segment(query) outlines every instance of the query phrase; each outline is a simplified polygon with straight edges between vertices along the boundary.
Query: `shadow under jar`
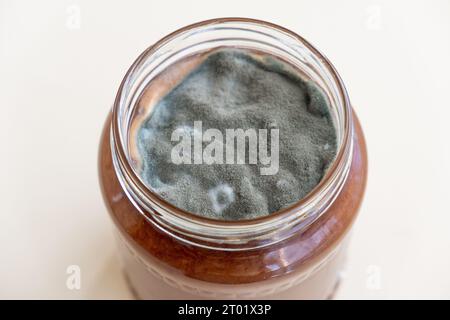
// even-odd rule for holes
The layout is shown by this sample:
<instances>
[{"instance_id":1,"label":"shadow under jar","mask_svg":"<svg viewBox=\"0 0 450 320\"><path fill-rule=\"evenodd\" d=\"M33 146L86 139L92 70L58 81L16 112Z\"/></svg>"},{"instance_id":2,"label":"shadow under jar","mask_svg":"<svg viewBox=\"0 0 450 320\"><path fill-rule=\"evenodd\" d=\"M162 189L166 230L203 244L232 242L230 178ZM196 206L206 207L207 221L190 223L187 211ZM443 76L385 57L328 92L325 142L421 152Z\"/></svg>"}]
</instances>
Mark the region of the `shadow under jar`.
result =
<instances>
[{"instance_id":1,"label":"shadow under jar","mask_svg":"<svg viewBox=\"0 0 450 320\"><path fill-rule=\"evenodd\" d=\"M111 114L107 120L100 144L99 163L100 182L104 199L116 228L121 256L128 281L137 297L145 299L251 299L255 298L274 299L321 299L331 297L336 288L343 265L348 234L362 201L367 177L367 159L365 143L360 125L352 109L343 83L333 66L317 49L295 33L271 23L250 19L224 18L206 21L183 28L162 39L142 53L128 71L119 89ZM224 221L205 218L182 210L165 201L145 185L134 168L129 148L130 123L141 95L151 82L171 66L187 57L220 47L242 48L266 53L281 58L299 70L321 88L328 99L337 137L337 154L321 181L308 195L289 207L260 218L235 221Z\"/></svg>"}]
</instances>

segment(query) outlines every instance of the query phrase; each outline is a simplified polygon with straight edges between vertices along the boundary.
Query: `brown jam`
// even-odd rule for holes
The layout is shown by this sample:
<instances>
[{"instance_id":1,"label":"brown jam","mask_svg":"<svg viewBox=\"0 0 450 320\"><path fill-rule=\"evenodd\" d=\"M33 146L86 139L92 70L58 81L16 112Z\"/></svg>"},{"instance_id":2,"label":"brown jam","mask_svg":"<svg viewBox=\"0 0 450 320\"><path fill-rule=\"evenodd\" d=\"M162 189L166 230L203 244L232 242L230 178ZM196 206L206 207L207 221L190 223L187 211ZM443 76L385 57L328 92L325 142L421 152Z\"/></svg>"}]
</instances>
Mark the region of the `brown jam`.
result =
<instances>
[{"instance_id":1,"label":"brown jam","mask_svg":"<svg viewBox=\"0 0 450 320\"><path fill-rule=\"evenodd\" d=\"M101 142L99 159L100 181L104 198L112 218L120 232L125 236L133 240L141 249L187 276L197 279L212 282L233 284L259 281L270 278L283 275L295 269L307 268L332 250L346 235L355 219L363 197L367 175L367 158L365 142L359 122L354 115L354 144L352 164L347 180L342 190L330 208L304 232L293 237L272 247L241 252L208 250L184 244L170 237L147 222L143 215L137 210L129 200L118 182L112 163L110 144L110 118L107 119Z\"/></svg>"}]
</instances>

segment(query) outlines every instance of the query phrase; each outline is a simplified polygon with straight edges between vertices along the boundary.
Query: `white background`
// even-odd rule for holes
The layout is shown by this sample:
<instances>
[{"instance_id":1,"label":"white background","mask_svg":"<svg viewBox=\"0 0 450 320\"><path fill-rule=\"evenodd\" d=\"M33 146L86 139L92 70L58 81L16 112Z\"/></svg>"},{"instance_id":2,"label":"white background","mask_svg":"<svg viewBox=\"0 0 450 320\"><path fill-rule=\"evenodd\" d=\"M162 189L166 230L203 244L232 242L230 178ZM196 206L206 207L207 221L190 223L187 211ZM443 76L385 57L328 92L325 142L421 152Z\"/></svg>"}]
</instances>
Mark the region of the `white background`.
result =
<instances>
[{"instance_id":1,"label":"white background","mask_svg":"<svg viewBox=\"0 0 450 320\"><path fill-rule=\"evenodd\" d=\"M0 68L1 199L0 222L0 298L131 298L118 265L111 225L101 198L97 177L97 149L102 126L123 75L140 52L167 33L193 22L221 16L240 16L264 19L284 26L304 36L329 57L343 78L366 134L370 160L369 181L365 201L354 230L349 256L348 270L337 298L450 298L450 142L450 1L213 1L121 1L10 1L0 0L1 43ZM70 290L66 287L67 269L71 265L81 266L81 290Z\"/></svg>"}]
</instances>

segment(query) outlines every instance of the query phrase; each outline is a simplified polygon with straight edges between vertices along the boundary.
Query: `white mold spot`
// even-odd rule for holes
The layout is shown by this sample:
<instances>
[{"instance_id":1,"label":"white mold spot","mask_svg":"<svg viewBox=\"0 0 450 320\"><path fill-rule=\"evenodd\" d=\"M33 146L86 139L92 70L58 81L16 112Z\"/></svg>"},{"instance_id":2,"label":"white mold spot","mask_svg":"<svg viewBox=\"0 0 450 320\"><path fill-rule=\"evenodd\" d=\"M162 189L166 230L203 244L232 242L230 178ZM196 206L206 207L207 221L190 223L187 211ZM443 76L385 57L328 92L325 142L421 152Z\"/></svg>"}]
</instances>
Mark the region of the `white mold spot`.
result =
<instances>
[{"instance_id":1,"label":"white mold spot","mask_svg":"<svg viewBox=\"0 0 450 320\"><path fill-rule=\"evenodd\" d=\"M233 189L227 184L221 184L209 190L208 193L210 199L212 204L213 209L216 213L220 213L232 203L235 199L235 195Z\"/></svg>"}]
</instances>

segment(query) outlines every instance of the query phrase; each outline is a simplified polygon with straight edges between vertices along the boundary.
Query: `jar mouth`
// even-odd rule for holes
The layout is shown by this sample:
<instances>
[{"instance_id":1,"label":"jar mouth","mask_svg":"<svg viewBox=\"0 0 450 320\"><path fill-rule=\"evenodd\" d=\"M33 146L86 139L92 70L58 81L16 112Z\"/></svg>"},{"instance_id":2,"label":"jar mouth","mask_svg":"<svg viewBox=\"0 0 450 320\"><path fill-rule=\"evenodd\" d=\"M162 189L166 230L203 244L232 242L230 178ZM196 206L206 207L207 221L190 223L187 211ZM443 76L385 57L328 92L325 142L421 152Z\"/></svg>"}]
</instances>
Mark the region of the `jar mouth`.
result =
<instances>
[{"instance_id":1,"label":"jar mouth","mask_svg":"<svg viewBox=\"0 0 450 320\"><path fill-rule=\"evenodd\" d=\"M261 247L285 239L291 231L304 229L319 217L333 202L345 182L351 163L353 129L350 102L344 85L339 75L329 60L304 38L285 28L269 22L246 18L217 18L192 24L175 31L158 41L143 52L128 70L120 86L112 109L111 144L113 163L119 182L129 198L146 219L160 229L183 241L204 247L220 247L227 250L235 250ZM243 36L254 35L255 43L264 44L263 50L277 50L295 60L297 64L309 64L313 67L320 69L315 76L321 87L327 86L326 94L335 113L335 124L338 136L338 142L336 156L320 181L306 196L289 206L266 216L243 220L221 220L200 216L176 207L148 188L134 168L130 160L128 145L128 131L133 109L137 104L140 95L151 79L151 74L156 75L175 61L177 54L191 50L196 46L214 45L224 47L218 43L229 39L233 43L244 41ZM209 34L209 41L202 39ZM239 36L229 36L230 32Z\"/></svg>"}]
</instances>

